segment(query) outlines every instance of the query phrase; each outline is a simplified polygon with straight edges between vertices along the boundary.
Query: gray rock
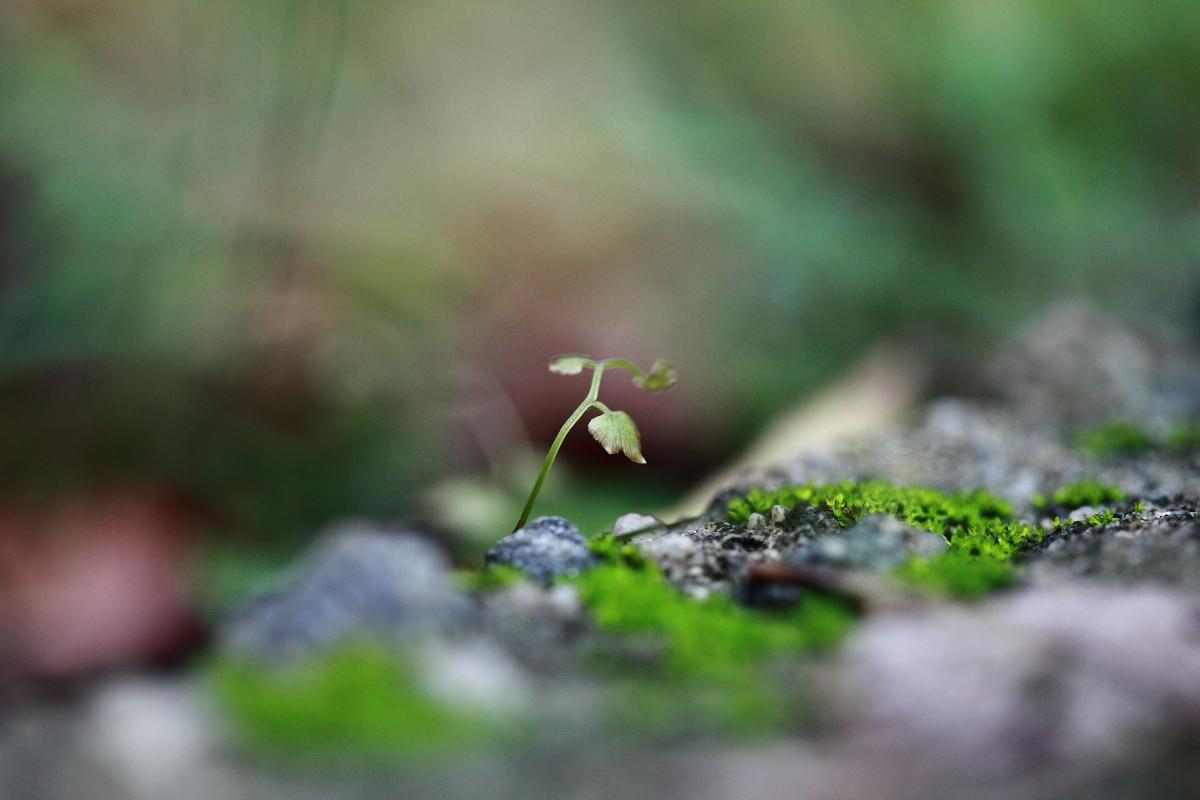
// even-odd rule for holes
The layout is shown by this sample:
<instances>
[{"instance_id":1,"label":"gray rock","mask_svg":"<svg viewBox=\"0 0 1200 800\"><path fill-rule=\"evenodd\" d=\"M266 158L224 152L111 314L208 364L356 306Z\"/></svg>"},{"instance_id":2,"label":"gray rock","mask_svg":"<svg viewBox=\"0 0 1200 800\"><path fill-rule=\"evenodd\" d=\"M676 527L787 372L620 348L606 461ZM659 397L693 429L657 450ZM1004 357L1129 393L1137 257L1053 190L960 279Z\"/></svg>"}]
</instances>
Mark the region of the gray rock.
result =
<instances>
[{"instance_id":1,"label":"gray rock","mask_svg":"<svg viewBox=\"0 0 1200 800\"><path fill-rule=\"evenodd\" d=\"M86 762L109 777L128 800L152 800L166 796L188 800L229 796L229 783L218 775L217 764L223 744L220 724L200 686L173 678L123 677L100 686L89 700L82 716L79 742Z\"/></svg>"},{"instance_id":2,"label":"gray rock","mask_svg":"<svg viewBox=\"0 0 1200 800\"><path fill-rule=\"evenodd\" d=\"M463 641L430 641L417 651L418 677L424 688L430 695L445 704L473 712L504 715L526 711L534 696L529 680L523 669L495 641L485 638L476 638Z\"/></svg>"},{"instance_id":3,"label":"gray rock","mask_svg":"<svg viewBox=\"0 0 1200 800\"><path fill-rule=\"evenodd\" d=\"M398 641L468 625L475 611L471 599L452 583L445 558L433 544L413 534L383 530L364 523L343 523L321 536L307 556L297 578L280 590L263 596L231 615L218 632L221 646L226 652L277 661L308 655L346 640L367 637Z\"/></svg>"},{"instance_id":4,"label":"gray rock","mask_svg":"<svg viewBox=\"0 0 1200 800\"><path fill-rule=\"evenodd\" d=\"M486 629L523 666L537 673L563 674L576 664L574 644L585 627L586 616L575 586L567 584L546 587L527 581L520 581L509 587L485 594L481 599Z\"/></svg>"},{"instance_id":5,"label":"gray rock","mask_svg":"<svg viewBox=\"0 0 1200 800\"><path fill-rule=\"evenodd\" d=\"M702 562L698 557L700 548L696 541L681 533L673 532L653 537L646 537L644 541L634 541L642 553L653 562L668 580L674 583L681 583L685 581L689 570Z\"/></svg>"},{"instance_id":6,"label":"gray rock","mask_svg":"<svg viewBox=\"0 0 1200 800\"><path fill-rule=\"evenodd\" d=\"M787 464L787 483L827 483L848 480L883 479L901 485L927 486L946 491L970 491L981 489L1010 501L1019 512L1030 503L1035 494L1048 494L1063 486L1087 479L1118 486L1129 496L1156 496L1195 492L1197 466L1153 452L1137 459L1096 460L1069 447L1070 436L1056 427L1035 424L1005 408L969 400L952 398L934 401L911 429L848 441L823 452L803 454ZM744 485L772 485L765 474L748 476Z\"/></svg>"},{"instance_id":7,"label":"gray rock","mask_svg":"<svg viewBox=\"0 0 1200 800\"><path fill-rule=\"evenodd\" d=\"M1067 428L1100 424L1115 418L1144 420L1152 409L1154 382L1157 374L1155 350L1149 342L1087 304L1075 302L1057 306L1025 328L1017 342L997 355L989 372L990 384L1010 408L1029 420L1046 420Z\"/></svg>"},{"instance_id":8,"label":"gray rock","mask_svg":"<svg viewBox=\"0 0 1200 800\"><path fill-rule=\"evenodd\" d=\"M586 540L577 527L562 517L538 517L523 528L501 539L486 555L485 563L489 565L498 564L518 569L530 579L546 584L553 582L556 578L573 576L596 565L599 559L588 549Z\"/></svg>"},{"instance_id":9,"label":"gray rock","mask_svg":"<svg viewBox=\"0 0 1200 800\"><path fill-rule=\"evenodd\" d=\"M1084 578L1111 584L1153 583L1200 589L1200 503L1193 499L1176 499L1164 507L1147 505L1143 510L1119 513L1113 523L1099 527L1076 521L1052 532L1024 555L1025 568L1031 583L1048 585Z\"/></svg>"},{"instance_id":10,"label":"gray rock","mask_svg":"<svg viewBox=\"0 0 1200 800\"><path fill-rule=\"evenodd\" d=\"M1144 749L1200 733L1200 639L1196 635L1200 597L1156 588L1119 589L1102 587L1066 586L1020 593L975 608L943 610L918 616L877 618L853 635L835 667L838 703L849 712L847 731L854 750L875 763L873 756L937 770L955 770L948 765L967 765L976 780L1019 775L1034 770L1070 769L1080 775L1114 766Z\"/></svg>"},{"instance_id":11,"label":"gray rock","mask_svg":"<svg viewBox=\"0 0 1200 800\"><path fill-rule=\"evenodd\" d=\"M791 557L818 539L842 534L843 530L829 511L803 506L787 511L781 523L766 524L764 515L757 515L765 522L757 528L734 524L722 519L723 513L715 512L704 518L686 520L667 526L664 531L635 536L632 541L655 563L669 581L686 594L701 599L716 591L726 591L739 581L746 568L751 564L777 561Z\"/></svg>"},{"instance_id":12,"label":"gray rock","mask_svg":"<svg viewBox=\"0 0 1200 800\"><path fill-rule=\"evenodd\" d=\"M611 529L612 536L619 537L630 535L662 525L661 521L656 517L633 512L625 514L617 518Z\"/></svg>"},{"instance_id":13,"label":"gray rock","mask_svg":"<svg viewBox=\"0 0 1200 800\"><path fill-rule=\"evenodd\" d=\"M818 539L795 556L798 561L879 572L885 572L904 564L910 557L930 557L945 551L947 544L942 537L905 524L892 517L872 514L842 533Z\"/></svg>"},{"instance_id":14,"label":"gray rock","mask_svg":"<svg viewBox=\"0 0 1200 800\"><path fill-rule=\"evenodd\" d=\"M1083 302L1071 301L1057 305L1025 327L1016 342L989 360L988 379L991 391L1024 420L1044 420L1069 431L1120 419L1133 421L1154 430L1165 420L1193 418L1200 410L1200 372L1196 369L1199 356L1193 343L1164 327L1130 330L1113 317Z\"/></svg>"}]
</instances>

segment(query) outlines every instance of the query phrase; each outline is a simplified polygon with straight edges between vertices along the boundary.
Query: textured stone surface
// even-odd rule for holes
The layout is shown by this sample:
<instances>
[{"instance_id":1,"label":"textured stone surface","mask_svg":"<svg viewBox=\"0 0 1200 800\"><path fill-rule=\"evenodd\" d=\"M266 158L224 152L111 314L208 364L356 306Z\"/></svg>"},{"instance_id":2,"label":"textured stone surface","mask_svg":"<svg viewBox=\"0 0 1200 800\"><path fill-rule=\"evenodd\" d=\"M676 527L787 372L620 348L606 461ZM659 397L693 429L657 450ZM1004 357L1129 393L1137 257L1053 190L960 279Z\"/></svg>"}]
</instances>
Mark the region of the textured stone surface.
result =
<instances>
[{"instance_id":1,"label":"textured stone surface","mask_svg":"<svg viewBox=\"0 0 1200 800\"><path fill-rule=\"evenodd\" d=\"M452 753L444 761L313 775L262 765L188 718L195 706L162 707L166 694L99 688L97 697L59 705L35 704L0 717L0 795L44 800L116 800L171 786L177 795L207 799L446 797L580 798L638 796L692 800L747 796L790 796L834 800L880 797L993 800L1126 800L1193 796L1200 779L1195 752L1200 733L1200 454L1163 451L1099 461L1072 448L1071 433L1079 423L1139 414L1158 431L1196 411L1198 362L1072 310L1033 328L995 363L991 397L937 399L906 427L796 456L780 466L749 472L703 516L630 537L675 587L699 600L724 593L769 615L816 592L861 602L862 622L840 651L811 660L782 658L764 678L782 691L803 687L805 708L774 741L625 740L613 734L598 655L646 666L644 704L655 709L658 644L651 635L618 641L593 627L576 587L552 582L596 563L578 529L562 518L542 518L498 543L486 560L515 567L531 578L468 597L456 590L439 552L423 539L358 525L328 533L304 560L294 580L232 616L219 633L226 649L278 657L310 653L362 632L403 641L431 695L463 707L526 710L538 740L499 753ZM829 513L811 508L771 509L751 528L729 522L724 505L745 485L878 479L950 490L984 489L1010 501L1018 518L1050 529L1050 516L1072 516L1070 508L1038 509L1030 498L1086 478L1118 486L1129 499L1106 506L1116 518L1103 526L1089 521L1091 508L1019 554L1012 590L971 605L915 596L890 580L890 569L911 555L932 555L945 546L939 537L878 516L843 530Z\"/></svg>"},{"instance_id":2,"label":"textured stone surface","mask_svg":"<svg viewBox=\"0 0 1200 800\"><path fill-rule=\"evenodd\" d=\"M795 559L802 562L879 572L885 572L900 566L913 557L930 557L946 550L947 545L943 537L912 527L888 516L868 516L839 535L825 537L816 541L796 554Z\"/></svg>"},{"instance_id":3,"label":"textured stone surface","mask_svg":"<svg viewBox=\"0 0 1200 800\"><path fill-rule=\"evenodd\" d=\"M1100 527L1078 522L1050 535L1025 556L1030 581L1045 584L1081 579L1095 579L1111 584L1155 583L1200 590L1200 507L1195 498L1161 498L1163 505L1145 501L1142 510L1121 512L1112 523Z\"/></svg>"},{"instance_id":4,"label":"textured stone surface","mask_svg":"<svg viewBox=\"0 0 1200 800\"><path fill-rule=\"evenodd\" d=\"M595 565L596 559L587 546L586 540L577 527L562 517L538 517L523 528L501 539L486 555L485 563L508 566L519 570L530 579L547 584L560 577L575 575Z\"/></svg>"},{"instance_id":5,"label":"textured stone surface","mask_svg":"<svg viewBox=\"0 0 1200 800\"><path fill-rule=\"evenodd\" d=\"M632 512L618 517L612 526L611 533L614 537L623 537L650 528L661 525L661 521L653 516Z\"/></svg>"},{"instance_id":6,"label":"textured stone surface","mask_svg":"<svg viewBox=\"0 0 1200 800\"><path fill-rule=\"evenodd\" d=\"M1012 776L1024 770L1054 770L1085 763L1108 766L1145 748L1164 747L1180 729L1196 732L1200 709L1200 597L1147 587L1133 590L1091 586L1072 586L1014 594L973 609L949 609L914 617L890 617L867 623L852 637L838 661L839 706L850 713L850 741L882 758L922 759L928 768L955 771L954 765L969 765L977 778Z\"/></svg>"},{"instance_id":7,"label":"textured stone surface","mask_svg":"<svg viewBox=\"0 0 1200 800\"><path fill-rule=\"evenodd\" d=\"M445 558L432 543L412 534L385 530L360 523L344 523L323 534L303 560L298 577L279 590L260 597L228 618L220 629L220 643L225 652L274 660L294 658L317 652L347 640L368 637L396 641L464 626L471 622L475 610L469 597L452 583Z\"/></svg>"}]
</instances>

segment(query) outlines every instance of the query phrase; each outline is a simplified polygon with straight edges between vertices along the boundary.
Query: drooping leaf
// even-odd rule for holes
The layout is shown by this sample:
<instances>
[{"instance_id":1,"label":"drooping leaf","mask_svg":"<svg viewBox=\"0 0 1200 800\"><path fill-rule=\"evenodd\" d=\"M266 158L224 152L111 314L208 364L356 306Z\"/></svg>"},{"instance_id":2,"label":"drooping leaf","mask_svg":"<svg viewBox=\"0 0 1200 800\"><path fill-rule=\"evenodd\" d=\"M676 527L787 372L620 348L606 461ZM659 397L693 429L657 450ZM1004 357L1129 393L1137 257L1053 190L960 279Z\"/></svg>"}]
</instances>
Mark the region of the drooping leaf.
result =
<instances>
[{"instance_id":1,"label":"drooping leaf","mask_svg":"<svg viewBox=\"0 0 1200 800\"><path fill-rule=\"evenodd\" d=\"M675 386L677 381L677 375L673 367L663 359L656 359L649 372L643 376L635 376L634 381L636 385L647 391L653 392L669 390Z\"/></svg>"},{"instance_id":2,"label":"drooping leaf","mask_svg":"<svg viewBox=\"0 0 1200 800\"><path fill-rule=\"evenodd\" d=\"M552 373L563 375L576 375L581 373L584 368L591 359L587 356L583 355L561 355L550 360L549 369Z\"/></svg>"},{"instance_id":3,"label":"drooping leaf","mask_svg":"<svg viewBox=\"0 0 1200 800\"><path fill-rule=\"evenodd\" d=\"M633 463L646 464L640 449L640 440L639 433L632 419L624 411L609 411L601 414L589 421L588 430L610 456L622 451Z\"/></svg>"}]
</instances>

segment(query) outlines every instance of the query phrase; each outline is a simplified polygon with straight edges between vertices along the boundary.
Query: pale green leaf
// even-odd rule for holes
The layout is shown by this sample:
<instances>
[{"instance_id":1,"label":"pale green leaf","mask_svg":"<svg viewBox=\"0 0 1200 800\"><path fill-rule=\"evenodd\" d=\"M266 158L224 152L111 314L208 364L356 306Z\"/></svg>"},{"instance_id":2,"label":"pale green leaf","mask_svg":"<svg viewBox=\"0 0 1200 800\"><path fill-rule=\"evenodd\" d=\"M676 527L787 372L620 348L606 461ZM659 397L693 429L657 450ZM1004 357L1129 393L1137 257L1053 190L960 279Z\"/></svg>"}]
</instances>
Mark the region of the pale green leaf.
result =
<instances>
[{"instance_id":1,"label":"pale green leaf","mask_svg":"<svg viewBox=\"0 0 1200 800\"><path fill-rule=\"evenodd\" d=\"M553 358L549 364L549 370L554 373L562 375L576 375L581 373L584 368L592 360L588 357L583 355L564 355Z\"/></svg>"},{"instance_id":2,"label":"pale green leaf","mask_svg":"<svg viewBox=\"0 0 1200 800\"><path fill-rule=\"evenodd\" d=\"M592 419L587 426L592 435L610 455L622 452L633 462L641 464L646 463L640 449L640 439L638 431L632 419L624 411L607 411Z\"/></svg>"},{"instance_id":3,"label":"pale green leaf","mask_svg":"<svg viewBox=\"0 0 1200 800\"><path fill-rule=\"evenodd\" d=\"M673 367L666 360L658 359L654 363L649 372L643 376L634 377L634 383L644 390L653 392L669 390L675 386L677 381L677 375Z\"/></svg>"}]
</instances>

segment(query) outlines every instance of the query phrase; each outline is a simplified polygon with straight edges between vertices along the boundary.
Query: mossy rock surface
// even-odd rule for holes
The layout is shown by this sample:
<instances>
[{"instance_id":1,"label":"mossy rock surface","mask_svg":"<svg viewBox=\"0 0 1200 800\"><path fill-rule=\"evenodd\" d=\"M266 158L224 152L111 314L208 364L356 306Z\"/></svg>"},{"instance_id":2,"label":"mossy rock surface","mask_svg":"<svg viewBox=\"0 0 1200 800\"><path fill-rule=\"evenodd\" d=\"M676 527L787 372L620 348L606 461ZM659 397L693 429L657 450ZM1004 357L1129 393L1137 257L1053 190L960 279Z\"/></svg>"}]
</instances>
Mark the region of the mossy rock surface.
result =
<instances>
[{"instance_id":1,"label":"mossy rock surface","mask_svg":"<svg viewBox=\"0 0 1200 800\"><path fill-rule=\"evenodd\" d=\"M885 796L894 785L918 786L922 797L980 796L973 783L983 766L1016 796L1024 796L1028 762L1097 798L1111 796L1100 776L1160 763L1169 775L1180 730L1192 742L1200 731L1186 709L1200 706L1200 648L1193 633L1200 606L1200 454L1194 444L1200 399L1159 388L1181 385L1150 371L1145 381L1089 391L1054 375L1055 364L1041 359L1009 372L998 400L944 398L928 404L906 426L745 473L700 516L621 537L589 536L570 567L532 575L498 564L484 570L461 569L451 583L474 607L470 629L433 629L434 643L485 639L519 671L523 700L503 715L485 714L434 691L420 641L391 643L370 652L333 650L294 672L221 661L212 673L251 753L357 753L379 762L432 765L496 758L544 759L527 780L546 788L549 773L598 759L619 786L634 757L649 754L652 774L670 775L665 797L704 796L709 782L687 782L703 758L682 772L652 759L685 748L754 754L773 776L801 763L785 783L799 794ZM1061 395L1072 413L1041 414L1039 402ZM1098 726L1080 731L1075 722L1097 719ZM558 785L547 796L571 796Z\"/></svg>"}]
</instances>

